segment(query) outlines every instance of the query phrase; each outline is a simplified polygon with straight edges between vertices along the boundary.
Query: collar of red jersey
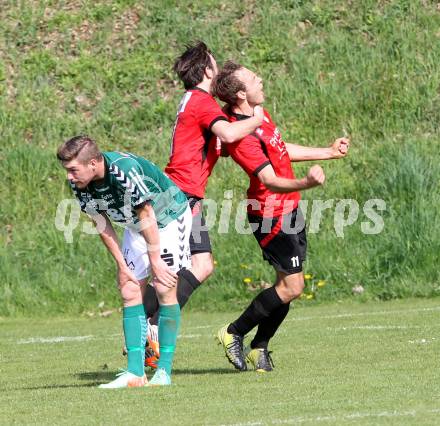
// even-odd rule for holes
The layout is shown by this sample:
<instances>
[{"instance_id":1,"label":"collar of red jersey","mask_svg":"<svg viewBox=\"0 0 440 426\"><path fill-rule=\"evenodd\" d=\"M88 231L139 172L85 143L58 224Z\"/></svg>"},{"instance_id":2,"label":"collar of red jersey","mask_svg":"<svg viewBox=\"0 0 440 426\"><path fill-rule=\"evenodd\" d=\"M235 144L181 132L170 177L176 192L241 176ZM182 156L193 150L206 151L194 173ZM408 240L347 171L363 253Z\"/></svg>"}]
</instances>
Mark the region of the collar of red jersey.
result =
<instances>
[{"instance_id":1,"label":"collar of red jersey","mask_svg":"<svg viewBox=\"0 0 440 426\"><path fill-rule=\"evenodd\" d=\"M200 91L204 93L209 94L207 91L199 87L193 87L187 90L188 91L196 91L194 90Z\"/></svg>"},{"instance_id":2,"label":"collar of red jersey","mask_svg":"<svg viewBox=\"0 0 440 426\"><path fill-rule=\"evenodd\" d=\"M234 117L238 120L243 120L247 119L252 116L250 116L246 115L237 113L234 112L230 106L228 106L227 111L227 115Z\"/></svg>"}]
</instances>

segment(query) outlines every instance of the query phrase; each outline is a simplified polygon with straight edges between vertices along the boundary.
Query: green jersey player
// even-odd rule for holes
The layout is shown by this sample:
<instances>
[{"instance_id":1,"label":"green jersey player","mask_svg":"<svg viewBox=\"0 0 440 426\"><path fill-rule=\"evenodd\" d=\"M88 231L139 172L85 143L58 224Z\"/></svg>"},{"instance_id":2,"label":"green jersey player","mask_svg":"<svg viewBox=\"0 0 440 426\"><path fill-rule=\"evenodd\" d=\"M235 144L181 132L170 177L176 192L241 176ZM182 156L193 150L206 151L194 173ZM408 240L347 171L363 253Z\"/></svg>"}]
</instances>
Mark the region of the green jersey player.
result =
<instances>
[{"instance_id":1,"label":"green jersey player","mask_svg":"<svg viewBox=\"0 0 440 426\"><path fill-rule=\"evenodd\" d=\"M185 195L154 164L143 158L129 153L113 152L101 152L94 141L87 136L77 136L67 141L58 148L57 156L66 170L69 182L82 210L92 218L102 241L116 261L118 285L123 302L123 323L125 343L128 353L128 369L111 383L99 385L103 388L138 387L148 384L143 370L147 329L146 314L143 301L147 281L152 280L159 302L159 338L161 355L156 372L149 385L166 385L171 383L171 368L180 320L180 310L176 295L177 273L181 268L190 268L189 239L192 217ZM122 225L125 229L121 248L111 221Z\"/></svg>"}]
</instances>

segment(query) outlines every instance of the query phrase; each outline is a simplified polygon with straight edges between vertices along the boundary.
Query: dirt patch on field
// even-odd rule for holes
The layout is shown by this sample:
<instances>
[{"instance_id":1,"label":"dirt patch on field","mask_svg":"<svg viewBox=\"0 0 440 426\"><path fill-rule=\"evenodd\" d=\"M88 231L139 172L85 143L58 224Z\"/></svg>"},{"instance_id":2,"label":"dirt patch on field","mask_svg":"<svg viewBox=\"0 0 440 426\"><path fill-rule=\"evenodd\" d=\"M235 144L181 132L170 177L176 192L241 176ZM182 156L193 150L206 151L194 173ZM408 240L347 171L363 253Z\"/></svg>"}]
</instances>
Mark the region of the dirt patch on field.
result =
<instances>
[{"instance_id":1,"label":"dirt patch on field","mask_svg":"<svg viewBox=\"0 0 440 426\"><path fill-rule=\"evenodd\" d=\"M138 27L139 22L141 18L141 12L136 8L126 9L120 16L116 17L113 28L112 35L110 39L111 44L121 45L123 42L128 41L132 42L136 40L136 31Z\"/></svg>"},{"instance_id":2,"label":"dirt patch on field","mask_svg":"<svg viewBox=\"0 0 440 426\"><path fill-rule=\"evenodd\" d=\"M249 35L249 31L253 23L256 18L255 12L256 8L256 0L244 0L244 11L242 15L236 22L236 26L239 33L243 36Z\"/></svg>"}]
</instances>

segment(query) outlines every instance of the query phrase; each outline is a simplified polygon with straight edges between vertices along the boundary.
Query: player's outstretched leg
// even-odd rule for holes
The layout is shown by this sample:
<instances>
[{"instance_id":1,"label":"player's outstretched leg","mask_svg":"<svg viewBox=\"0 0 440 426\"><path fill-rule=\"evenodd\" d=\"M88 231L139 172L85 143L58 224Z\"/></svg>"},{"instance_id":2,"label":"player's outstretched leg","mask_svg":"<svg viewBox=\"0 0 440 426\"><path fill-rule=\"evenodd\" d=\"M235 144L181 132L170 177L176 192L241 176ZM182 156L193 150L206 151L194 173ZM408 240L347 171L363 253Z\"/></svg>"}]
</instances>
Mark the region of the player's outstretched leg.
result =
<instances>
[{"instance_id":1,"label":"player's outstretched leg","mask_svg":"<svg viewBox=\"0 0 440 426\"><path fill-rule=\"evenodd\" d=\"M171 385L171 377L172 365L180 324L180 308L179 304L174 304L172 305L161 305L159 309L159 333L160 357L158 363L158 367L153 377L150 381L150 386Z\"/></svg>"},{"instance_id":2,"label":"player's outstretched leg","mask_svg":"<svg viewBox=\"0 0 440 426\"><path fill-rule=\"evenodd\" d=\"M226 355L229 361L233 364L236 369L243 371L247 369L245 359L243 348L243 340L245 335L249 332L263 320L271 315L271 313L284 303L279 296L275 287L272 287L264 290L256 296L248 307L241 315L241 316L232 323L220 330L217 337L219 341L223 346Z\"/></svg>"},{"instance_id":3,"label":"player's outstretched leg","mask_svg":"<svg viewBox=\"0 0 440 426\"><path fill-rule=\"evenodd\" d=\"M268 349L269 340L273 337L284 320L288 313L291 301L299 297L302 293L304 286L304 280L302 272L291 274L287 274L277 271L277 277L275 285L278 294L283 303L271 312L269 316L260 321L257 332L249 347L245 349L246 359L257 372L267 372L272 371L274 365Z\"/></svg>"}]
</instances>

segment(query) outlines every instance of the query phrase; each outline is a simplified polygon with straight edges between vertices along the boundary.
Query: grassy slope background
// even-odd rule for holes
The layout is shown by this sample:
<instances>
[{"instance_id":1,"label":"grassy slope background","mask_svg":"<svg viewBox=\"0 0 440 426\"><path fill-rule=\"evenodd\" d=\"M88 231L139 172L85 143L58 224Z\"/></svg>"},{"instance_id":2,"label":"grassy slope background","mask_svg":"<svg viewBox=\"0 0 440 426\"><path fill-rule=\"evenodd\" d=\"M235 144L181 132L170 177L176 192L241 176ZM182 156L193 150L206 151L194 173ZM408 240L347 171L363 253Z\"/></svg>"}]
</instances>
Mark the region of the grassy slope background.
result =
<instances>
[{"instance_id":1,"label":"grassy slope background","mask_svg":"<svg viewBox=\"0 0 440 426\"><path fill-rule=\"evenodd\" d=\"M189 40L204 39L221 61L232 58L258 71L265 81L266 103L286 141L323 146L346 131L352 136L353 148L347 160L324 164L328 179L325 187L304 194L306 199L356 199L362 207L358 222L345 229L344 238L338 238L333 228L334 209L326 211L319 234L310 234L307 271L328 283L314 296L321 300L350 296L353 285L362 284L366 290L363 297L385 299L410 296L432 296L440 294L440 280L436 262L440 248L439 132L440 114L440 13L436 2L424 1L264 1L195 2L179 1L143 2L121 1L53 1L3 2L0 11L0 196L0 315L94 311L102 300L106 306L119 306L112 261L96 237L76 231L71 245L53 225L58 202L71 196L53 152L64 139L79 133L88 133L96 138L104 149L132 151L150 158L162 167L166 164L176 107L183 91L172 71L172 62ZM232 219L230 233L211 232L218 271L193 298L190 305L201 309L246 303L250 296L242 281L246 276L256 282L272 280L271 268L264 262L252 236L237 235ZM211 178L207 196L221 202L225 190L234 190L234 207L244 195L248 179L232 161L222 159ZM383 233L365 237L360 230L363 203L370 198L383 198L387 204ZM304 175L308 166L295 166L297 175Z\"/></svg>"}]
</instances>

